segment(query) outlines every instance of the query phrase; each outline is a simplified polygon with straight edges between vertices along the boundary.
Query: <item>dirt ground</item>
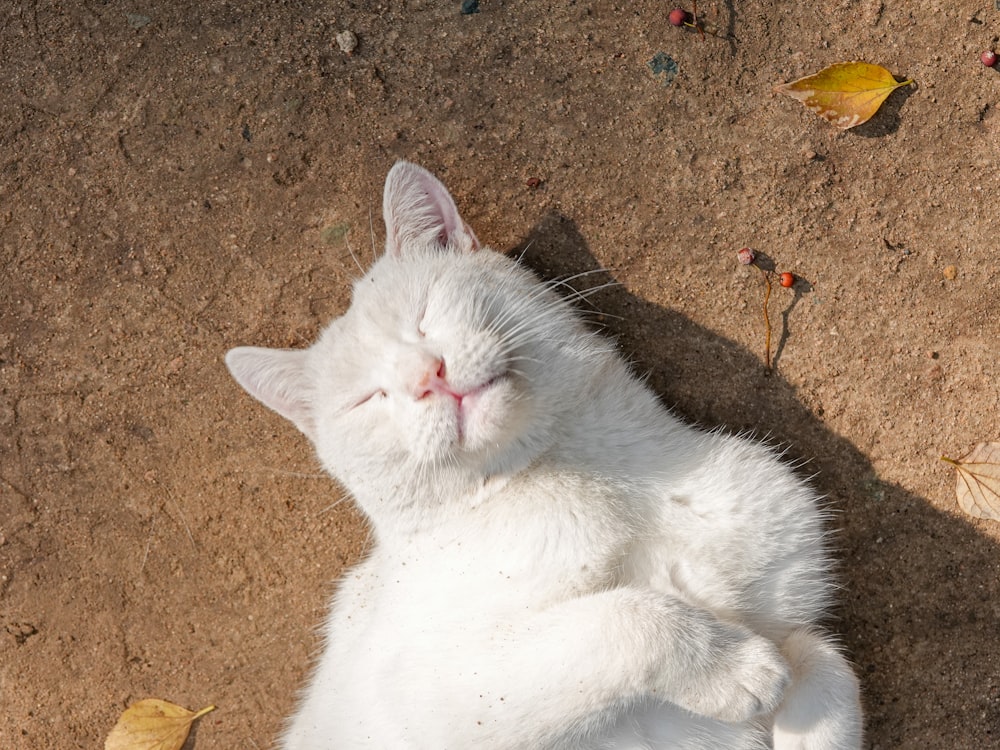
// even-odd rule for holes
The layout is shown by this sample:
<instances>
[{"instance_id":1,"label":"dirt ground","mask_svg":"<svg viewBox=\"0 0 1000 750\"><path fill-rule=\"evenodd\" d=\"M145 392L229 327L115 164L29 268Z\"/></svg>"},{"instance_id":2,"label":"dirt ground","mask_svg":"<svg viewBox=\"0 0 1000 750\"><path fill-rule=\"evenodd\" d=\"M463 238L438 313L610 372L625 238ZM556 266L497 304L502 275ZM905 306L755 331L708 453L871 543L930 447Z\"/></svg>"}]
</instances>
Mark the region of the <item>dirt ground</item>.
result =
<instances>
[{"instance_id":1,"label":"dirt ground","mask_svg":"<svg viewBox=\"0 0 1000 750\"><path fill-rule=\"evenodd\" d=\"M967 518L956 506L953 471L938 459L1000 437L1000 288L996 264L1000 229L1000 72L983 67L978 53L998 43L1000 12L991 1L700 2L700 14L724 39L675 29L660 1L527 3L482 0L476 14L462 15L458 0L172 2L0 1L0 712L0 747L12 750L96 748L128 702L150 696L219 709L197 725L197 749L270 747L317 648L315 633L335 581L363 551L367 531L294 428L252 401L229 379L221 357L233 345L301 346L348 304L349 284L382 241L380 184L398 157L420 162L443 178L483 242L517 253L547 278L607 268L580 283L619 282L591 298L624 351L677 412L702 424L756 432L788 446L834 507L842 591L833 622L863 679L868 748L1000 748L1000 524ZM771 87L839 60L876 62L917 83L895 93L871 123L841 133ZM775 286L770 300L775 374L764 371L763 276L735 261L748 244L800 278L793 290ZM671 83L648 64L661 51L678 64ZM334 37L347 29L360 40L352 55L343 54Z\"/></svg>"}]
</instances>

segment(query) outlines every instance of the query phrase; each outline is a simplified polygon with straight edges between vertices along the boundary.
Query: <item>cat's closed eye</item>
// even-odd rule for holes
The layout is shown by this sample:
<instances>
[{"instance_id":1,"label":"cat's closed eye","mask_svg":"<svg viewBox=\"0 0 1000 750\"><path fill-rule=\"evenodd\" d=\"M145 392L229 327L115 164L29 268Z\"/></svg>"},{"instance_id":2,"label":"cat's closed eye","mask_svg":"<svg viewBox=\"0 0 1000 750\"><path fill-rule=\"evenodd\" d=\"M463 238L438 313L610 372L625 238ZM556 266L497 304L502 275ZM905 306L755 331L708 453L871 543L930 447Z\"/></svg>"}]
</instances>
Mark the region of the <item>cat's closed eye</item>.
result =
<instances>
[{"instance_id":1,"label":"cat's closed eye","mask_svg":"<svg viewBox=\"0 0 1000 750\"><path fill-rule=\"evenodd\" d=\"M417 322L416 329L420 338L426 338L426 329L425 325L427 314L427 307L426 303L417 317Z\"/></svg>"},{"instance_id":2,"label":"cat's closed eye","mask_svg":"<svg viewBox=\"0 0 1000 750\"><path fill-rule=\"evenodd\" d=\"M387 398L387 392L382 389L378 389L367 394L359 400L354 403L350 408L350 410L360 407L373 401L374 400L381 400Z\"/></svg>"}]
</instances>

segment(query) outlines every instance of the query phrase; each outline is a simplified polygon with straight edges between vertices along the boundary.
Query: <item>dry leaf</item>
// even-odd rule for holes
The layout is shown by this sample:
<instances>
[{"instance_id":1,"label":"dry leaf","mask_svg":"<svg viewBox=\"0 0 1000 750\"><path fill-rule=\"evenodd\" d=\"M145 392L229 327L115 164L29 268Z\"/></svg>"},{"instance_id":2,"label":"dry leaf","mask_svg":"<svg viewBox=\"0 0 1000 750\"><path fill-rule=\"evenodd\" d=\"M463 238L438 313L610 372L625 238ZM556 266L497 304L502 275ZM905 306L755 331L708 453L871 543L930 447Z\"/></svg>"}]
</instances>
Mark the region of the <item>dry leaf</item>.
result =
<instances>
[{"instance_id":1,"label":"dry leaf","mask_svg":"<svg viewBox=\"0 0 1000 750\"><path fill-rule=\"evenodd\" d=\"M195 720L215 709L214 705L194 712L173 703L156 699L144 699L132 704L122 715L106 739L105 750L180 750L184 743Z\"/></svg>"},{"instance_id":2,"label":"dry leaf","mask_svg":"<svg viewBox=\"0 0 1000 750\"><path fill-rule=\"evenodd\" d=\"M942 456L943 460L955 466L957 471L957 481L956 492L959 504L963 511L973 517L1000 520L1000 442L984 442L976 445L966 456L957 460Z\"/></svg>"},{"instance_id":3,"label":"dry leaf","mask_svg":"<svg viewBox=\"0 0 1000 750\"><path fill-rule=\"evenodd\" d=\"M776 91L786 94L801 101L805 106L837 127L847 129L863 123L872 117L892 91L913 81L897 82L889 71L879 66L862 62L844 62L831 65L815 74L775 87Z\"/></svg>"}]
</instances>

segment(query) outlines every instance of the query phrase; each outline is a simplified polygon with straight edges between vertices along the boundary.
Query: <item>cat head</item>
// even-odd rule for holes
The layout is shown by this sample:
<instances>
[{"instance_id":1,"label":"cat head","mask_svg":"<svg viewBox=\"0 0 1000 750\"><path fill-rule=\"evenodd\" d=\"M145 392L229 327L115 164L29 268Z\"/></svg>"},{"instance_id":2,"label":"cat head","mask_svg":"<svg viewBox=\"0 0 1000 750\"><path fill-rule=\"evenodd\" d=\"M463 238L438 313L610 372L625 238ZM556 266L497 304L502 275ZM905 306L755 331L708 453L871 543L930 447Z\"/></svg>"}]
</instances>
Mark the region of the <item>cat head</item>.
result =
<instances>
[{"instance_id":1,"label":"cat head","mask_svg":"<svg viewBox=\"0 0 1000 750\"><path fill-rule=\"evenodd\" d=\"M234 378L253 396L287 418L312 440L325 467L345 485L371 515L373 503L400 504L419 502L527 465L557 438L561 417L575 405L574 383L590 337L567 303L510 258L485 248L462 219L449 192L433 175L418 166L400 161L392 168L385 183L383 212L387 231L386 252L353 287L352 303L345 314L332 322L309 349L299 351L241 347L229 351L225 360Z\"/></svg>"}]
</instances>

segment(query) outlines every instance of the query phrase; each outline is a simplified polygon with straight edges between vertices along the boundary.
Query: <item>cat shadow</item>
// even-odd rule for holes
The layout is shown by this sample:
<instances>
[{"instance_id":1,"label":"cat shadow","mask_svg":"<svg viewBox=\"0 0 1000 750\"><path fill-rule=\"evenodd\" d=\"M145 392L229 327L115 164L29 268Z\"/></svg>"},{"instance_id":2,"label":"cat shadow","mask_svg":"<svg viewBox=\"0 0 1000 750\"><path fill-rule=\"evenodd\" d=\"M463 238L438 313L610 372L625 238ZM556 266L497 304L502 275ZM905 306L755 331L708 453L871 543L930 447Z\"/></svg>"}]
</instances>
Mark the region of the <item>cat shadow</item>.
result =
<instances>
[{"instance_id":1,"label":"cat shadow","mask_svg":"<svg viewBox=\"0 0 1000 750\"><path fill-rule=\"evenodd\" d=\"M1000 583L995 572L1000 553L995 543L958 518L941 512L900 486L880 480L871 463L854 445L828 428L821 418L803 406L794 389L778 372L768 374L756 354L672 311L631 294L625 287L613 284L578 303L585 310L590 302L605 316L601 323L661 398L678 415L703 426L750 432L788 450L789 459L806 461L801 469L830 502L842 590L829 626L839 634L862 679L869 746L901 747L909 731L940 721L952 747L976 746L998 726L996 635L1000 629ZM580 291L615 281L612 273L602 270L573 221L554 212L543 217L511 254L523 253L521 261L544 279L567 279ZM941 713L935 718L924 709L932 706Z\"/></svg>"}]
</instances>

